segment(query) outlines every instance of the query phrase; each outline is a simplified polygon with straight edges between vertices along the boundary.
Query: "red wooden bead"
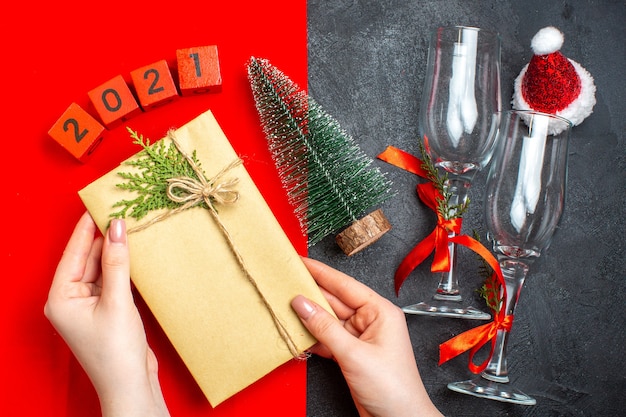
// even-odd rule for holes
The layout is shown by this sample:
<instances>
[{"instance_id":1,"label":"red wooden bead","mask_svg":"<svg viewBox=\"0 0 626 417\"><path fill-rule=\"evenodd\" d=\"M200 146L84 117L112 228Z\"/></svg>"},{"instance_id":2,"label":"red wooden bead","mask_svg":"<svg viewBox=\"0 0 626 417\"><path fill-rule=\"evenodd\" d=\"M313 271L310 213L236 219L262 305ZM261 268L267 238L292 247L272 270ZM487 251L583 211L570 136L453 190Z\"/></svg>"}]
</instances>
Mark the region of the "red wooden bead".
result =
<instances>
[{"instance_id":1,"label":"red wooden bead","mask_svg":"<svg viewBox=\"0 0 626 417\"><path fill-rule=\"evenodd\" d=\"M102 121L107 128L112 128L124 121L129 119L140 113L141 110L129 87L122 76L119 75L87 93Z\"/></svg>"},{"instance_id":2,"label":"red wooden bead","mask_svg":"<svg viewBox=\"0 0 626 417\"><path fill-rule=\"evenodd\" d=\"M105 129L99 122L76 103L72 103L50 129L47 134L80 161L83 162L89 157L97 146L101 143Z\"/></svg>"},{"instance_id":3,"label":"red wooden bead","mask_svg":"<svg viewBox=\"0 0 626 417\"><path fill-rule=\"evenodd\" d=\"M168 66L167 61L163 60L137 69L130 73L137 96L141 105L144 110L148 110L157 106L168 103L179 97L172 75Z\"/></svg>"},{"instance_id":4,"label":"red wooden bead","mask_svg":"<svg viewBox=\"0 0 626 417\"><path fill-rule=\"evenodd\" d=\"M177 59L179 82L179 87L182 95L187 96L195 94L212 93L220 92L222 88L222 82L219 63L217 45L180 49L176 51Z\"/></svg>"}]
</instances>

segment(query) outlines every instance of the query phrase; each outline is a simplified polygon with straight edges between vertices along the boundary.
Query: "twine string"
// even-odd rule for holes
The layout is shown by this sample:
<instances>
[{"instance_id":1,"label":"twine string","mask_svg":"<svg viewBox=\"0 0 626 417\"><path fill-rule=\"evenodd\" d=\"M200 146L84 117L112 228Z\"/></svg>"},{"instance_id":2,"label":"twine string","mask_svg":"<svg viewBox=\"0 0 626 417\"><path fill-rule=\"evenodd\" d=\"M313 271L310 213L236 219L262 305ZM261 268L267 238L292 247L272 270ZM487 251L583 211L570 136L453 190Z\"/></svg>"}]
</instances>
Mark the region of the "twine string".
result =
<instances>
[{"instance_id":1,"label":"twine string","mask_svg":"<svg viewBox=\"0 0 626 417\"><path fill-rule=\"evenodd\" d=\"M185 177L177 177L168 179L167 196L171 201L181 204L177 207L153 218L147 222L129 229L127 233L134 233L145 229L154 224L174 215L204 202L207 206L213 218L224 236L242 271L257 293L271 316L280 336L285 342L292 356L296 358L301 357L302 353L297 347L295 342L262 292L257 283L250 273L242 256L236 246L229 232L220 218L213 204L234 204L239 198L239 193L232 188L239 182L238 178L227 180L222 180L223 176L231 170L242 163L241 159L237 158L221 170L211 179L207 180L202 171L191 156L184 151L174 136L174 132L170 129L168 136L176 148L191 166L197 178Z\"/></svg>"}]
</instances>

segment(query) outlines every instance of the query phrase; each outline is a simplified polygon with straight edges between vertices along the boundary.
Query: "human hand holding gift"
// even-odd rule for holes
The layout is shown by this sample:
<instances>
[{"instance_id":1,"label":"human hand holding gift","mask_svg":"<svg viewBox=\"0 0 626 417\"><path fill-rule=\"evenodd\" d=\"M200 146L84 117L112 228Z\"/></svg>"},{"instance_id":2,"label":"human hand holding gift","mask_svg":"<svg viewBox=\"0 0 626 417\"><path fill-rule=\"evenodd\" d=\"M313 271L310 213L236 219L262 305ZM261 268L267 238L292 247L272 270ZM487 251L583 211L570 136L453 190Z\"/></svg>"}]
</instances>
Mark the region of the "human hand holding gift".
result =
<instances>
[{"instance_id":1,"label":"human hand holding gift","mask_svg":"<svg viewBox=\"0 0 626 417\"><path fill-rule=\"evenodd\" d=\"M56 271L45 308L45 314L65 340L89 376L100 398L103 416L133 416L138 415L169 416L161 391L157 374L157 360L147 343L142 322L132 297L129 273L129 256L124 221L114 221L105 236L94 238L96 227L90 215L86 212L78 222Z\"/></svg>"},{"instance_id":2,"label":"human hand holding gift","mask_svg":"<svg viewBox=\"0 0 626 417\"><path fill-rule=\"evenodd\" d=\"M293 307L302 319L304 324L319 341L310 351L336 360L346 380L356 406L361 416L442 416L428 397L418 371L404 315L401 309L357 280L318 261L304 258L306 266L322 289L339 320L314 303L301 296L296 297L292 302Z\"/></svg>"},{"instance_id":3,"label":"human hand holding gift","mask_svg":"<svg viewBox=\"0 0 626 417\"><path fill-rule=\"evenodd\" d=\"M94 238L96 227L89 214L85 214L79 221L57 270L45 309L47 316L65 339L93 382L100 398L103 416L169 415L159 385L156 359L146 342L146 336L130 290L129 261L125 221L113 220L104 238ZM306 326L321 342L311 348L311 352L336 359L350 387L354 401L362 416L440 416L425 390L416 365L404 317L400 309L355 279L314 260L303 259L306 267L320 286L338 318L328 312L318 304L301 295L295 297L291 304ZM102 275L99 267L102 260Z\"/></svg>"}]
</instances>

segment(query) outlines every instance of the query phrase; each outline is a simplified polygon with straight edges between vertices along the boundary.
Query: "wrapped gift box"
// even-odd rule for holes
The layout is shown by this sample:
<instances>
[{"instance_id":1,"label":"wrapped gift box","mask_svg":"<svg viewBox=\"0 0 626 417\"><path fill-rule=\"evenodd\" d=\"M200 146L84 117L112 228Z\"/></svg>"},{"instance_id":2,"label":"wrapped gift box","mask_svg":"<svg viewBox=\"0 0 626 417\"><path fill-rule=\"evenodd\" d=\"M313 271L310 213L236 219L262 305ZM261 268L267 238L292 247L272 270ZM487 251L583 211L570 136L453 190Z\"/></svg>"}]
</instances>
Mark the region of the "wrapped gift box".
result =
<instances>
[{"instance_id":1,"label":"wrapped gift box","mask_svg":"<svg viewBox=\"0 0 626 417\"><path fill-rule=\"evenodd\" d=\"M332 311L243 165L239 165L227 172L226 176L240 179L236 187L240 197L236 203L216 206L219 218L230 235L230 240L245 262L245 268L258 287L257 291L234 256L233 249L207 208L197 206L177 213L129 235L131 262L131 279L212 406L217 405L294 357L271 314L271 309L300 353L316 343L290 307L290 301L298 294L303 294ZM181 148L190 154L195 150L206 177L210 178L238 157L209 110L175 131L174 135ZM138 169L123 164L78 192L81 198L100 229L105 231L116 202L133 197L132 192L115 186L123 181L118 172L131 172ZM129 230L159 215L158 211L138 220L126 219ZM263 297L270 307L264 304Z\"/></svg>"}]
</instances>

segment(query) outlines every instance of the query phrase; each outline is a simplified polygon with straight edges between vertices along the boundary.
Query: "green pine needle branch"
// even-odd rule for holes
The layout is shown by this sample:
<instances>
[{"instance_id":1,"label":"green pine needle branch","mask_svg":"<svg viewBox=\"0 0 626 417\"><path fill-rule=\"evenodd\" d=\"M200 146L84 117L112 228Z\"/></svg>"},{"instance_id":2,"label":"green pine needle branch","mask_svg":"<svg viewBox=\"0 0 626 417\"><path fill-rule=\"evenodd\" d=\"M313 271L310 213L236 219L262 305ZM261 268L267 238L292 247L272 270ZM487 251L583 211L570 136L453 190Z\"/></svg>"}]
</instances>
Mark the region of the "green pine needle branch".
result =
<instances>
[{"instance_id":1,"label":"green pine needle branch","mask_svg":"<svg viewBox=\"0 0 626 417\"><path fill-rule=\"evenodd\" d=\"M453 193L449 192L447 187L449 179L447 172L441 173L435 166L430 156L426 151L425 147L422 141L418 141L418 146L420 151L422 163L422 167L427 173L428 178L439 192L442 198L437 198L437 211L445 220L449 220L462 217L469 207L469 198L459 204L452 204Z\"/></svg>"},{"instance_id":2,"label":"green pine needle branch","mask_svg":"<svg viewBox=\"0 0 626 417\"><path fill-rule=\"evenodd\" d=\"M484 299L487 306L496 314L499 312L503 302L500 285L497 279L493 269L483 257L479 256L478 257L480 261L479 271L479 275L485 279L482 287L476 290L480 296ZM476 231L473 231L475 240L480 241L480 237Z\"/></svg>"},{"instance_id":3,"label":"green pine needle branch","mask_svg":"<svg viewBox=\"0 0 626 417\"><path fill-rule=\"evenodd\" d=\"M181 153L172 145L166 145L164 141L160 141L151 146L150 141L131 129L127 128L134 143L141 146L143 150L138 153L137 157L125 162L126 165L138 168L140 173L119 172L118 175L127 182L115 185L121 189L133 192L137 197L117 202L112 207L122 207L119 211L112 213L109 217L116 218L130 217L138 220L144 217L151 211L162 209L175 209L180 204L170 200L167 195L168 179L179 177L186 177L198 179L192 167ZM192 157L195 163L200 166L194 150Z\"/></svg>"}]
</instances>

